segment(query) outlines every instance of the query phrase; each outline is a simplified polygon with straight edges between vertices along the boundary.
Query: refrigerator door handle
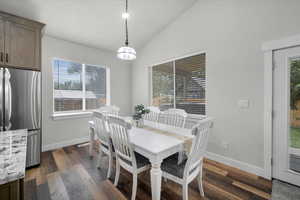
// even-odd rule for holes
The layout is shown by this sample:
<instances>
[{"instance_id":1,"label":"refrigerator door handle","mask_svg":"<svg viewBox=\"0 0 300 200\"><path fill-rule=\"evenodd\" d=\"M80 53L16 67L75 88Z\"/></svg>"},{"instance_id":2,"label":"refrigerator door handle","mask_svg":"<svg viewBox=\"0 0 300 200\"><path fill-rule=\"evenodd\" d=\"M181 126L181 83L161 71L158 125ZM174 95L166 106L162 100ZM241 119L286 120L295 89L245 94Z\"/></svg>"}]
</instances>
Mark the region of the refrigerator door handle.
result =
<instances>
[{"instance_id":1,"label":"refrigerator door handle","mask_svg":"<svg viewBox=\"0 0 300 200\"><path fill-rule=\"evenodd\" d=\"M10 80L10 75L11 77L9 70L5 68L5 106L5 113L7 113L7 116L5 116L5 128L6 130L10 130L11 126L12 126L11 122L12 106L12 92Z\"/></svg>"},{"instance_id":2,"label":"refrigerator door handle","mask_svg":"<svg viewBox=\"0 0 300 200\"><path fill-rule=\"evenodd\" d=\"M41 106L41 96L40 92L41 90L40 85L41 87L41 82L40 73L38 72L34 73L36 74L35 91L36 104L35 107L36 113L35 111L36 115L35 114L36 118L36 128L40 128L41 124L41 114L40 110Z\"/></svg>"},{"instance_id":3,"label":"refrigerator door handle","mask_svg":"<svg viewBox=\"0 0 300 200\"><path fill-rule=\"evenodd\" d=\"M11 96L12 92L11 84L9 81L8 88L8 100L9 104L8 107L8 113L9 119L8 117L9 121L10 121L12 113L12 107L11 109L12 105L12 94Z\"/></svg>"},{"instance_id":4,"label":"refrigerator door handle","mask_svg":"<svg viewBox=\"0 0 300 200\"><path fill-rule=\"evenodd\" d=\"M34 93L34 86L35 88L34 84L35 86L34 82L35 76L34 73L31 79L30 97L30 105L31 111L30 109L31 113L31 117L32 127L35 129L36 128L35 123L35 111L34 104L35 106L34 100L35 102Z\"/></svg>"},{"instance_id":5,"label":"refrigerator door handle","mask_svg":"<svg viewBox=\"0 0 300 200\"><path fill-rule=\"evenodd\" d=\"M37 86L38 82L38 78L39 78L37 73L34 73L32 77L31 92L31 98L30 102L31 106L31 116L33 128L35 129L39 128L39 126L38 115L39 115L37 106L39 106L39 99L37 99L38 97Z\"/></svg>"},{"instance_id":6,"label":"refrigerator door handle","mask_svg":"<svg viewBox=\"0 0 300 200\"><path fill-rule=\"evenodd\" d=\"M4 121L3 123L4 113L4 107L5 103L4 105L3 92L3 73L4 69L2 68L0 68L0 100L1 98L0 103L0 118L1 122L0 131L4 131L4 123L3 125Z\"/></svg>"}]
</instances>

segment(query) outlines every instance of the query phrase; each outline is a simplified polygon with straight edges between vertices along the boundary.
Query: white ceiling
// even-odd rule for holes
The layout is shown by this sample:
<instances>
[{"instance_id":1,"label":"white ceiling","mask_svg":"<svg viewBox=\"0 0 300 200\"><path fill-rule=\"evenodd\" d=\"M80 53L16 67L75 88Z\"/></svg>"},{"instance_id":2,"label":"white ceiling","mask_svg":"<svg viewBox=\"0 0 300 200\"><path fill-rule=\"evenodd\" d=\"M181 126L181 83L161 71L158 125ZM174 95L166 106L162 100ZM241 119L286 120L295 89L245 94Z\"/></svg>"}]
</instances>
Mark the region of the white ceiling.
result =
<instances>
[{"instance_id":1,"label":"white ceiling","mask_svg":"<svg viewBox=\"0 0 300 200\"><path fill-rule=\"evenodd\" d=\"M49 35L87 45L105 49L114 50L124 44L124 23L121 16L125 6L125 0L0 0L0 10L24 17L36 20L46 24L45 32ZM142 46L167 25L187 9L191 7L196 0L129 0L129 11L131 15L129 22L129 41L131 46L138 48Z\"/></svg>"}]
</instances>

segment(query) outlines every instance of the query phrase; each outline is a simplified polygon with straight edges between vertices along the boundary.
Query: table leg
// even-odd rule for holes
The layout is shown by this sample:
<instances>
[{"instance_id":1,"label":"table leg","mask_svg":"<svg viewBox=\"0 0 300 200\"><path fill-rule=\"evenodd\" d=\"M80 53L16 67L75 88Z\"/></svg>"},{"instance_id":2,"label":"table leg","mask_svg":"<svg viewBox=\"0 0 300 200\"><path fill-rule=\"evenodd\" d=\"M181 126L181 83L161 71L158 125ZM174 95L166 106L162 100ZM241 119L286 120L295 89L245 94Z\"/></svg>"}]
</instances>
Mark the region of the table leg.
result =
<instances>
[{"instance_id":1,"label":"table leg","mask_svg":"<svg viewBox=\"0 0 300 200\"><path fill-rule=\"evenodd\" d=\"M152 196L152 200L160 200L161 192L161 186L162 172L160 167L161 163L161 161L157 162L153 162L151 163L152 167L150 172L151 174L151 186Z\"/></svg>"},{"instance_id":2,"label":"table leg","mask_svg":"<svg viewBox=\"0 0 300 200\"><path fill-rule=\"evenodd\" d=\"M89 130L90 138L89 153L92 158L93 155L93 149L95 137L94 128L90 127Z\"/></svg>"}]
</instances>

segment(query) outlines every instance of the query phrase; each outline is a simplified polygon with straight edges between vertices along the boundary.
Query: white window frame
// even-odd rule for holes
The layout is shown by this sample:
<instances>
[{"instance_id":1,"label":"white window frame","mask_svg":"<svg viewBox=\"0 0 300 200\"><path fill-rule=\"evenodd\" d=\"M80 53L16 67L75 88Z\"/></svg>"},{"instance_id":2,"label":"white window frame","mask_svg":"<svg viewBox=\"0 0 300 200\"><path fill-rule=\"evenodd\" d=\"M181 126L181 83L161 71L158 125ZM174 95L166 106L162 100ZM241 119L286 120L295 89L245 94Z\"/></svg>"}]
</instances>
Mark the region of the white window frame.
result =
<instances>
[{"instance_id":1,"label":"white window frame","mask_svg":"<svg viewBox=\"0 0 300 200\"><path fill-rule=\"evenodd\" d=\"M207 51L197 51L199 52L195 52L188 54L186 54L182 56L175 57L158 62L149 66L148 67L148 71L149 77L148 75L149 81L149 93L148 91L149 96L148 100L148 104L152 106L153 87L152 78L152 68L155 66L167 63L172 62L173 67L174 83L174 97L176 97L176 92L175 87L176 89L175 72L176 74L175 67L175 61L177 60L186 58L202 54L205 54L205 78L206 82L205 99L206 103L205 104L205 113L206 115L194 114L192 114L188 113L188 116L197 118L199 117L203 117L207 115L207 107L208 109L207 92L208 85L207 76ZM174 109L176 106L176 98L174 98Z\"/></svg>"},{"instance_id":2,"label":"white window frame","mask_svg":"<svg viewBox=\"0 0 300 200\"><path fill-rule=\"evenodd\" d=\"M59 58L55 57L56 58L53 58L51 63L52 81L52 116L53 120L58 120L63 119L74 118L91 117L92 115L93 109L90 109L86 110L85 88L85 67L88 66L103 68L106 70L106 105L110 105L111 103L110 79L110 67L103 65L92 64L88 64L84 62L82 62L71 60ZM55 111L54 95L55 89L53 75L53 68L54 62L55 60L59 60L81 64L82 68L82 74L81 72L82 80L83 100L82 105L83 103L83 108L82 110L64 111L58 111L60 112Z\"/></svg>"}]
</instances>

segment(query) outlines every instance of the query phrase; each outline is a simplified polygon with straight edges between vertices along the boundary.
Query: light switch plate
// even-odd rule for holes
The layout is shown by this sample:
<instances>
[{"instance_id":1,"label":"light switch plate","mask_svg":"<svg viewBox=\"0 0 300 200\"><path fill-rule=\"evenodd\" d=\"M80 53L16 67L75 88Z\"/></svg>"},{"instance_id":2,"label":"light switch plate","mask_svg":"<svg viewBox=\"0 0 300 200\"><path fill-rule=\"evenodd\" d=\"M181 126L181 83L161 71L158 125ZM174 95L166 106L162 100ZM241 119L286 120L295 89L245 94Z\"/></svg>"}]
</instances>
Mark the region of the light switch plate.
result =
<instances>
[{"instance_id":1,"label":"light switch plate","mask_svg":"<svg viewBox=\"0 0 300 200\"><path fill-rule=\"evenodd\" d=\"M245 99L241 99L243 100L239 100L238 103L238 107L241 109L248 109L249 107L249 100Z\"/></svg>"}]
</instances>

